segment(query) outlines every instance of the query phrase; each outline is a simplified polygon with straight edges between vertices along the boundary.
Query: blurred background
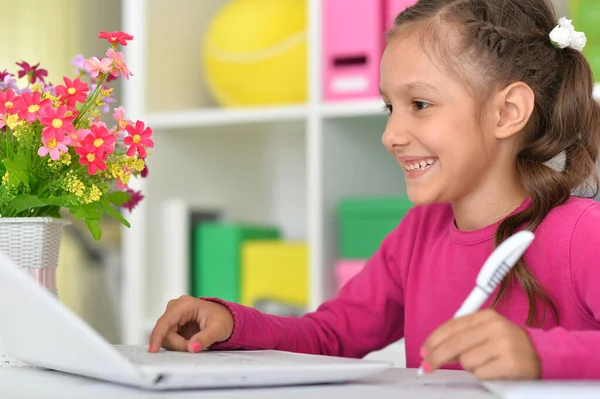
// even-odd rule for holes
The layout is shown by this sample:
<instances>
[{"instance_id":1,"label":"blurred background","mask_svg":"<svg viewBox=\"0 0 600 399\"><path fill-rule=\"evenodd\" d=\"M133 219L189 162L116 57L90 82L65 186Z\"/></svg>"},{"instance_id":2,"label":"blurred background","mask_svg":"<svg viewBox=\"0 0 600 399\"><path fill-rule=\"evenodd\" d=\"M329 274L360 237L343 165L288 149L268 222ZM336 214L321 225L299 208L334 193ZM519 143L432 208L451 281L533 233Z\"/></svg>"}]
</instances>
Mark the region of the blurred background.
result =
<instances>
[{"instance_id":1,"label":"blurred background","mask_svg":"<svg viewBox=\"0 0 600 399\"><path fill-rule=\"evenodd\" d=\"M76 55L104 57L107 41L96 38L100 30L125 31L135 37L123 50L133 76L127 81L114 81L116 105L124 105L129 118L143 120L154 129L155 146L148 160L149 177L132 183L145 197L134 211L125 215L133 226L127 229L107 218L100 243L93 240L84 226L74 223L64 232L59 269L59 299L112 343L143 343L168 300L181 295L215 296L253 306L272 314L299 315L330 298L356 273L411 205L404 195L403 177L380 143L386 116L378 96L378 63L384 42L383 34L395 15L415 0L149 0L0 0L4 19L0 27L3 44L0 53L0 71L16 72L16 62L38 63L50 72L47 80L56 84L76 73L72 60ZM585 53L600 77L600 3L596 0L555 0L558 13L575 19L575 27L586 32L589 40ZM387 356L398 360L402 347L396 345Z\"/></svg>"}]
</instances>

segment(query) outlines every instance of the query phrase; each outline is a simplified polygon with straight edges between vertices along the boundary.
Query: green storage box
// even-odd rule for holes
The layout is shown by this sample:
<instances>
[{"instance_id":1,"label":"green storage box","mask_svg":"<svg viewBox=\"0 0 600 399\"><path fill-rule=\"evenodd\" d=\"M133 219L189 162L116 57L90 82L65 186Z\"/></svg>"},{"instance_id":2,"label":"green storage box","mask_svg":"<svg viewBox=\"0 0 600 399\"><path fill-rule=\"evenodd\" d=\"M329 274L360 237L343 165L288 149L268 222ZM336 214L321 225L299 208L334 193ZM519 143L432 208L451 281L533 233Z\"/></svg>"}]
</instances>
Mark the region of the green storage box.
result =
<instances>
[{"instance_id":1,"label":"green storage box","mask_svg":"<svg viewBox=\"0 0 600 399\"><path fill-rule=\"evenodd\" d=\"M341 200L338 207L339 216L340 258L345 259L369 259L379 247L382 241L399 223L413 205L407 197L377 197L375 198L349 198Z\"/></svg>"},{"instance_id":2,"label":"green storage box","mask_svg":"<svg viewBox=\"0 0 600 399\"><path fill-rule=\"evenodd\" d=\"M240 302L241 247L243 242L249 240L280 239L280 232L276 227L238 224L207 222L195 226L195 259L193 259L193 295L197 297L217 297L227 301Z\"/></svg>"}]
</instances>

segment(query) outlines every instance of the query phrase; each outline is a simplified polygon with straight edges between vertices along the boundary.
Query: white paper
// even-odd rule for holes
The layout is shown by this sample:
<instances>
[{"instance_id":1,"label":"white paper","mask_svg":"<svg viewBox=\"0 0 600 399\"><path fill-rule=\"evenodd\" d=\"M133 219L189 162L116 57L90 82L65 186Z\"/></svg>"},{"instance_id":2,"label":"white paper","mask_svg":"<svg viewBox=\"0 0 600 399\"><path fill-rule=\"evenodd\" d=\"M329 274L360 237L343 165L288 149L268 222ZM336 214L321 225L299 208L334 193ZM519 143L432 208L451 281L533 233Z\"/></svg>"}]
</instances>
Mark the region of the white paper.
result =
<instances>
[{"instance_id":1,"label":"white paper","mask_svg":"<svg viewBox=\"0 0 600 399\"><path fill-rule=\"evenodd\" d=\"M537 381L515 382L504 382L488 382L484 384L486 388L500 398L505 399L563 399L567 398L588 399L596 399L600 398L600 381Z\"/></svg>"}]
</instances>

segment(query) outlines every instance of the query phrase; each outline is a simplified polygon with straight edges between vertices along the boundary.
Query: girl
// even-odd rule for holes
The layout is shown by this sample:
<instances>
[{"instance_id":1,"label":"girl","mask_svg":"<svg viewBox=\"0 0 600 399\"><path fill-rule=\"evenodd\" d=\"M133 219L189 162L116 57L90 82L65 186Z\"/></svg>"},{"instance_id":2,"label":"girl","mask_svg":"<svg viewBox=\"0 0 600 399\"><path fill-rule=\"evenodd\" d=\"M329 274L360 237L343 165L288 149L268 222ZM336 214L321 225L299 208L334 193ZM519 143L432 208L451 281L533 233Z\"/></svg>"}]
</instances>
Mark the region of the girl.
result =
<instances>
[{"instance_id":1,"label":"girl","mask_svg":"<svg viewBox=\"0 0 600 399\"><path fill-rule=\"evenodd\" d=\"M247 307L217 299L180 298L170 302L151 335L149 352L156 352L161 348L196 352L203 349L273 349L359 358L405 337L408 367L421 367L427 374L439 368L463 368L483 379L600 378L600 223L600 203L570 195L572 191L597 180L595 165L599 149L600 108L592 97L593 83L590 67L580 51L585 41L568 20L562 18L559 25L548 0L422 0L397 17L381 62L381 92L390 116L382 141L404 171L409 197L416 206L386 238L360 274L348 283L335 298L321 305L318 310L298 318L270 316ZM522 227L535 231L536 239L482 311L457 319L451 318L471 290L479 270L495 246Z\"/></svg>"}]
</instances>

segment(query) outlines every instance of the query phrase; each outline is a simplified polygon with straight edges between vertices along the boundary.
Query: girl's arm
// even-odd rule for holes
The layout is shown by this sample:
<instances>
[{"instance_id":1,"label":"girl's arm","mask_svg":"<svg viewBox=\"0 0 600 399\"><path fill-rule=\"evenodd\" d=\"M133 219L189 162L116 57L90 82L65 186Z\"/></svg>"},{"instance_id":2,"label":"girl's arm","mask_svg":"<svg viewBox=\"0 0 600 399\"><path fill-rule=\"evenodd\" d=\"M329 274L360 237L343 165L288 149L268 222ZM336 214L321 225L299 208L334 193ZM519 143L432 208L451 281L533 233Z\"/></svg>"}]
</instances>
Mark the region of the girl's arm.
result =
<instances>
[{"instance_id":1,"label":"girl's arm","mask_svg":"<svg viewBox=\"0 0 600 399\"><path fill-rule=\"evenodd\" d=\"M553 328L548 330L529 328L527 330L541 361L543 379L600 379L600 224L600 205L594 204L587 209L581 216L574 229L571 241L569 258L571 279L564 282L571 285L571 292L578 305L572 309L564 309L569 312L576 312L589 320L589 324L597 326L592 329L577 331L560 327ZM566 317L563 313L558 317Z\"/></svg>"},{"instance_id":2,"label":"girl's arm","mask_svg":"<svg viewBox=\"0 0 600 399\"><path fill-rule=\"evenodd\" d=\"M264 314L252 308L213 298L207 299L221 303L228 307L234 317L234 329L230 338L226 341L212 345L211 349L272 349L304 353L360 358L372 351L381 349L403 337L404 308L403 303L403 290L400 278L400 271L396 261L396 254L401 245L398 241L400 235L397 228L386 237L377 252L373 255L359 274L345 285L337 297L324 303L315 311L300 317L284 317Z\"/></svg>"}]
</instances>

